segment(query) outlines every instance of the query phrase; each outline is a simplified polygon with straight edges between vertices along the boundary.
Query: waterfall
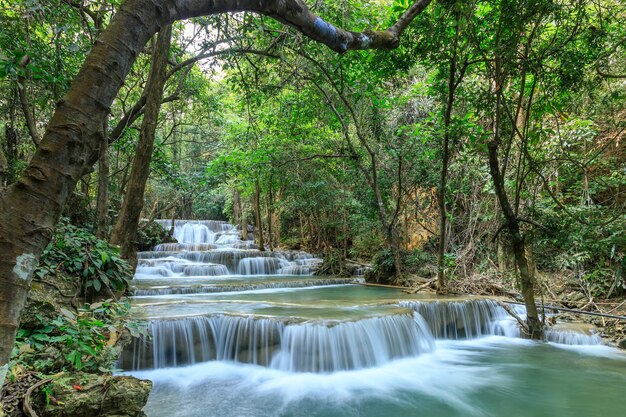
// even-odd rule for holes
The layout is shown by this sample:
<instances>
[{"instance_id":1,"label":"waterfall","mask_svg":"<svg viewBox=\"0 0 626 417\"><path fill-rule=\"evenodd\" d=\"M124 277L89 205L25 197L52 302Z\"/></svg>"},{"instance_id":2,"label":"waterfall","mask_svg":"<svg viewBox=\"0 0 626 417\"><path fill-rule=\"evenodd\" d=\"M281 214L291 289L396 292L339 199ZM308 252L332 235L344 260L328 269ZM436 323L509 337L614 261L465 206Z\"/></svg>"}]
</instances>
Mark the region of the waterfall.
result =
<instances>
[{"instance_id":1,"label":"waterfall","mask_svg":"<svg viewBox=\"0 0 626 417\"><path fill-rule=\"evenodd\" d=\"M435 349L435 339L471 339L494 335L520 337L519 324L496 301L484 299L419 301L391 289L369 288L336 288L303 289L307 287L350 284L355 278L295 278L314 274L322 261L311 254L300 251L259 251L253 242L241 240L238 229L226 222L181 220L174 223L174 234L180 242L158 245L151 251L139 253L134 292L136 296L160 296L157 300L137 298L136 303L143 306L144 317L166 317L149 321L147 337L133 338L120 357L120 368L134 370L183 366L210 361L229 361L252 364L286 372L310 372L323 373L377 367L399 358L413 357ZM550 327L545 334L545 341L564 344L596 344L602 341L592 330L583 331L575 325ZM205 296L201 294L269 290L253 294L242 294ZM520 317L525 317L524 306L511 306ZM159 224L169 228L171 221L160 219ZM295 288L288 291L270 291L274 289ZM189 315L183 318L170 318L181 314ZM262 316L248 316L252 311ZM357 298L362 290L365 299Z\"/></svg>"},{"instance_id":2,"label":"waterfall","mask_svg":"<svg viewBox=\"0 0 626 417\"><path fill-rule=\"evenodd\" d=\"M507 312L494 300L479 300L449 301L422 302L416 301L401 301L400 305L411 309L422 315L436 338L449 339L458 339L475 338L488 335L504 335L512 337L519 337L519 329Z\"/></svg>"},{"instance_id":3,"label":"waterfall","mask_svg":"<svg viewBox=\"0 0 626 417\"><path fill-rule=\"evenodd\" d=\"M271 275L276 274L281 265L281 260L276 258L256 257L246 257L238 261L237 272L240 275Z\"/></svg>"},{"instance_id":4,"label":"waterfall","mask_svg":"<svg viewBox=\"0 0 626 417\"><path fill-rule=\"evenodd\" d=\"M521 333L517 321L513 318L494 300L483 299L479 300L422 302L416 301L402 301L398 304L404 307L412 309L422 315L436 338L447 339L469 339L492 335L500 335L508 337L520 337ZM544 334L545 341L569 345L596 345L602 343L602 339L598 334L560 326L555 326L547 329ZM517 315L524 318L526 313L524 306L518 305L510 305Z\"/></svg>"},{"instance_id":5,"label":"waterfall","mask_svg":"<svg viewBox=\"0 0 626 417\"><path fill-rule=\"evenodd\" d=\"M202 316L175 320L155 320L148 323L150 337L136 338L123 352L120 361L120 366L125 369L138 369L161 368L193 364L213 360L230 360L264 365L269 364L272 352L279 347L282 330L285 325L281 322L268 319L231 316L216 316L206 317Z\"/></svg>"},{"instance_id":6,"label":"waterfall","mask_svg":"<svg viewBox=\"0 0 626 417\"><path fill-rule=\"evenodd\" d=\"M395 314L349 322L344 322L330 326L323 323L306 323L287 326L284 331L280 350L272 361L271 367L290 372L330 372L378 366L397 358L413 356L434 349L434 341L426 324L419 315Z\"/></svg>"},{"instance_id":7,"label":"waterfall","mask_svg":"<svg viewBox=\"0 0 626 417\"><path fill-rule=\"evenodd\" d=\"M197 221L175 220L173 236L179 243L166 243L155 246L152 251L138 253L138 278L149 279L150 275L157 277L195 276L200 277L228 275L312 275L321 264L321 260L308 253L301 251L259 251L254 242L242 240L238 228L226 222L207 220ZM171 227L172 220L163 219L155 221L167 230Z\"/></svg>"},{"instance_id":8,"label":"waterfall","mask_svg":"<svg viewBox=\"0 0 626 417\"><path fill-rule=\"evenodd\" d=\"M398 358L414 356L434 349L434 341L427 325L418 314L394 314L349 322L287 323L282 321L263 318L230 316L195 317L177 320L154 320L149 323L150 338L136 338L123 352L119 365L125 369L135 369L160 368L185 365L212 360L227 360L255 364L292 372L329 372L377 366Z\"/></svg>"},{"instance_id":9,"label":"waterfall","mask_svg":"<svg viewBox=\"0 0 626 417\"><path fill-rule=\"evenodd\" d=\"M209 243L164 243L155 246L153 250L156 252L169 252L192 251L206 251L215 249L219 246Z\"/></svg>"},{"instance_id":10,"label":"waterfall","mask_svg":"<svg viewBox=\"0 0 626 417\"><path fill-rule=\"evenodd\" d=\"M291 265L278 269L277 273L281 275L294 275L298 276L301 275L305 276L307 275L311 275L311 269L309 266L295 265Z\"/></svg>"},{"instance_id":11,"label":"waterfall","mask_svg":"<svg viewBox=\"0 0 626 417\"><path fill-rule=\"evenodd\" d=\"M228 275L229 272L226 266L218 264L196 264L183 267L183 272L184 276L219 276Z\"/></svg>"}]
</instances>

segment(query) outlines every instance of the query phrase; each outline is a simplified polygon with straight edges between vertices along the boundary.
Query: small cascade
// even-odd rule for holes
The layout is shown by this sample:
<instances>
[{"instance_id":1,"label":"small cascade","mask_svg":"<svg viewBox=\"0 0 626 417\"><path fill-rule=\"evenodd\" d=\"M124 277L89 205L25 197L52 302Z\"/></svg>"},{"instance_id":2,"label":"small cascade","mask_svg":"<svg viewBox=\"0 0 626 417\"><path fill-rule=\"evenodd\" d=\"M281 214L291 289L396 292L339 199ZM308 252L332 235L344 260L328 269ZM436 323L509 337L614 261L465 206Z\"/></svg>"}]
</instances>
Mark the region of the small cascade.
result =
<instances>
[{"instance_id":1,"label":"small cascade","mask_svg":"<svg viewBox=\"0 0 626 417\"><path fill-rule=\"evenodd\" d=\"M183 271L184 276L221 276L228 275L229 272L225 265L217 264L195 264L193 265L184 266Z\"/></svg>"},{"instance_id":2,"label":"small cascade","mask_svg":"<svg viewBox=\"0 0 626 417\"><path fill-rule=\"evenodd\" d=\"M214 360L224 360L255 364L291 372L329 372L377 366L398 358L418 355L434 348L434 340L427 325L418 314L395 314L349 322L289 323L263 318L228 316L194 317L178 320L156 320L149 323L150 338L135 339L122 355L119 363L122 368L135 370L179 366Z\"/></svg>"},{"instance_id":3,"label":"small cascade","mask_svg":"<svg viewBox=\"0 0 626 417\"><path fill-rule=\"evenodd\" d=\"M184 268L175 265L196 264L214 264L223 265L227 270L229 274L252 275L272 275L277 274L286 275L285 271L292 271L297 275L311 275L320 261L316 259L308 261L308 266L296 264L298 261L288 261L284 252L264 252L256 250L246 250L221 247L215 250L199 251L150 251L138 253L138 273L144 274L143 268L147 266L159 266L170 269L174 272L183 272ZM284 268L295 267L290 269Z\"/></svg>"},{"instance_id":4,"label":"small cascade","mask_svg":"<svg viewBox=\"0 0 626 417\"><path fill-rule=\"evenodd\" d=\"M246 257L239 260L237 268L237 274L242 275L272 275L276 274L282 263L280 259L263 257Z\"/></svg>"},{"instance_id":5,"label":"small cascade","mask_svg":"<svg viewBox=\"0 0 626 417\"><path fill-rule=\"evenodd\" d=\"M122 354L119 364L124 369L146 369L188 365L211 360L230 360L265 365L270 363L271 353L280 347L280 337L284 324L275 320L247 317L225 316L216 316L206 317L202 316L175 320L156 320L149 323L150 338L134 339L130 346Z\"/></svg>"},{"instance_id":6,"label":"small cascade","mask_svg":"<svg viewBox=\"0 0 626 417\"><path fill-rule=\"evenodd\" d=\"M483 299L479 300L422 302L416 301L401 301L399 305L413 310L422 315L429 326L435 338L446 339L470 339L493 335L500 335L508 337L520 337L521 333L517 321L494 300ZM544 333L544 341L567 345L593 345L602 344L602 338L592 329L583 329L580 325L576 326L557 325L547 329ZM525 318L526 312L524 306L513 304L510 306L519 317Z\"/></svg>"},{"instance_id":7,"label":"small cascade","mask_svg":"<svg viewBox=\"0 0 626 417\"><path fill-rule=\"evenodd\" d=\"M310 266L296 265L290 265L279 269L276 273L280 275L300 276L300 275L304 276L311 275L312 271Z\"/></svg>"},{"instance_id":8,"label":"small cascade","mask_svg":"<svg viewBox=\"0 0 626 417\"><path fill-rule=\"evenodd\" d=\"M175 228L174 237L179 243L215 243L216 239L216 233L212 231L206 226L202 224L185 223L181 228Z\"/></svg>"},{"instance_id":9,"label":"small cascade","mask_svg":"<svg viewBox=\"0 0 626 417\"><path fill-rule=\"evenodd\" d=\"M296 281L276 281L268 282L248 283L236 285L204 285L190 286L170 287L148 288L141 288L135 289L133 295L138 296L154 296L184 294L217 293L225 292L248 291L265 289L296 288L313 287L335 285L343 285L360 282L357 278L332 278L330 279L311 279Z\"/></svg>"},{"instance_id":10,"label":"small cascade","mask_svg":"<svg viewBox=\"0 0 626 417\"><path fill-rule=\"evenodd\" d=\"M598 345L602 344L602 338L597 334L591 334L591 335L580 332L570 330L548 329L545 333L545 341L567 345Z\"/></svg>"},{"instance_id":11,"label":"small cascade","mask_svg":"<svg viewBox=\"0 0 626 417\"><path fill-rule=\"evenodd\" d=\"M597 345L602 344L602 339L594 326L582 323L566 323L558 323L546 330L544 336L545 340L549 342L568 345Z\"/></svg>"},{"instance_id":12,"label":"small cascade","mask_svg":"<svg viewBox=\"0 0 626 417\"><path fill-rule=\"evenodd\" d=\"M495 300L480 300L450 301L422 302L416 301L401 301L400 305L415 311L424 317L435 337L445 339L465 339L491 335L502 335L513 337L519 337L519 329L513 319Z\"/></svg>"},{"instance_id":13,"label":"small cascade","mask_svg":"<svg viewBox=\"0 0 626 417\"><path fill-rule=\"evenodd\" d=\"M218 248L218 246L214 244L206 243L164 243L155 246L153 250L156 252L168 252L172 253L184 251L207 251Z\"/></svg>"},{"instance_id":14,"label":"small cascade","mask_svg":"<svg viewBox=\"0 0 626 417\"><path fill-rule=\"evenodd\" d=\"M236 242L231 245L233 249L258 250L259 249L257 245L255 243L248 241L238 241L240 242Z\"/></svg>"},{"instance_id":15,"label":"small cascade","mask_svg":"<svg viewBox=\"0 0 626 417\"><path fill-rule=\"evenodd\" d=\"M273 360L271 366L284 371L295 372L332 372L378 366L397 358L413 356L434 349L434 341L427 325L419 315L396 314L349 322L345 322L329 326L323 323L306 323L287 326L284 331L280 350Z\"/></svg>"}]
</instances>

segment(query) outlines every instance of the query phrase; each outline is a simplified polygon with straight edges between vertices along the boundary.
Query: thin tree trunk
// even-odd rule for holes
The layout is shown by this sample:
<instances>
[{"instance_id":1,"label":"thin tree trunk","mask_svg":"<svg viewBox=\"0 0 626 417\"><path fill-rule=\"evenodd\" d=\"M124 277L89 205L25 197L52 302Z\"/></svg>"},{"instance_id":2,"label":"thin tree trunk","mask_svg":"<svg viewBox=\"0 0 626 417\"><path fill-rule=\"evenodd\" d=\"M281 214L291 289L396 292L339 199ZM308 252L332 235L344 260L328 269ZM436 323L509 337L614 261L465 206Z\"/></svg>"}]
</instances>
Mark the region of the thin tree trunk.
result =
<instances>
[{"instance_id":1,"label":"thin tree trunk","mask_svg":"<svg viewBox=\"0 0 626 417\"><path fill-rule=\"evenodd\" d=\"M438 265L437 288L437 292L444 292L446 284L445 279L445 250L447 243L446 237L447 225L446 192L450 152L449 142L450 140L451 116L454 105L456 90L464 74L464 67L459 71L458 80L457 76L458 42L460 27L460 14L456 13L455 35L452 53L449 65L449 73L447 91L446 109L444 115L444 137L442 163L439 188L438 193L440 222L438 256Z\"/></svg>"},{"instance_id":2,"label":"thin tree trunk","mask_svg":"<svg viewBox=\"0 0 626 417\"><path fill-rule=\"evenodd\" d=\"M236 224L241 224L242 215L241 208L241 201L240 196L237 190L233 190L233 223Z\"/></svg>"},{"instance_id":3,"label":"thin tree trunk","mask_svg":"<svg viewBox=\"0 0 626 417\"><path fill-rule=\"evenodd\" d=\"M18 84L17 88L21 107L26 123L27 129L29 133L33 143L35 147L39 146L40 138L36 125L34 114L30 106L26 90L26 78L23 76L18 76Z\"/></svg>"},{"instance_id":4,"label":"thin tree trunk","mask_svg":"<svg viewBox=\"0 0 626 417\"><path fill-rule=\"evenodd\" d=\"M102 239L105 239L107 234L108 218L108 207L109 177L109 150L107 130L107 124L106 121L103 127L104 132L101 144L98 173L98 189L96 215L96 236Z\"/></svg>"},{"instance_id":5,"label":"thin tree trunk","mask_svg":"<svg viewBox=\"0 0 626 417\"><path fill-rule=\"evenodd\" d=\"M262 220L260 198L260 187L258 178L255 183L254 204L255 224L255 236L257 239L257 244L260 251L265 251L264 245L264 241Z\"/></svg>"},{"instance_id":6,"label":"thin tree trunk","mask_svg":"<svg viewBox=\"0 0 626 417\"><path fill-rule=\"evenodd\" d=\"M347 259L348 253L348 232L347 217L347 213L345 207L344 207L342 211L342 231L343 237L342 241L343 245L343 251L342 249L343 259Z\"/></svg>"},{"instance_id":7,"label":"thin tree trunk","mask_svg":"<svg viewBox=\"0 0 626 417\"><path fill-rule=\"evenodd\" d=\"M396 271L395 280L398 281L403 277L402 266L402 261L400 249L400 244L397 232L393 227L389 226L387 230L387 241L389 246L392 253L392 257L394 262L394 267Z\"/></svg>"},{"instance_id":8,"label":"thin tree trunk","mask_svg":"<svg viewBox=\"0 0 626 417\"><path fill-rule=\"evenodd\" d=\"M498 157L498 150L500 142L501 116L502 109L501 96L501 90L504 78L500 66L500 60L496 57L495 68L496 103L493 138L488 144L489 167L496 195L500 204L512 245L513 252L520 275L521 289L527 311L528 337L534 339L540 339L543 334L543 327L540 321L534 297L534 280L532 272L529 267L525 252L525 243L519 226L519 222L507 196L503 177L501 173Z\"/></svg>"},{"instance_id":9,"label":"thin tree trunk","mask_svg":"<svg viewBox=\"0 0 626 417\"><path fill-rule=\"evenodd\" d=\"M270 251L274 251L273 232L273 225L272 202L272 188L271 183L269 187L269 192L267 193L266 206L267 215L268 231L268 242Z\"/></svg>"},{"instance_id":10,"label":"thin tree trunk","mask_svg":"<svg viewBox=\"0 0 626 417\"><path fill-rule=\"evenodd\" d=\"M111 236L111 242L120 246L121 256L135 266L137 261L137 255L136 238L141 212L143 208L145 187L149 174L158 118L160 110L165 80L167 61L171 40L171 25L167 25L160 31L153 49L153 60L148 81L146 85L147 95L146 109L143 119L137 147L123 204Z\"/></svg>"}]
</instances>

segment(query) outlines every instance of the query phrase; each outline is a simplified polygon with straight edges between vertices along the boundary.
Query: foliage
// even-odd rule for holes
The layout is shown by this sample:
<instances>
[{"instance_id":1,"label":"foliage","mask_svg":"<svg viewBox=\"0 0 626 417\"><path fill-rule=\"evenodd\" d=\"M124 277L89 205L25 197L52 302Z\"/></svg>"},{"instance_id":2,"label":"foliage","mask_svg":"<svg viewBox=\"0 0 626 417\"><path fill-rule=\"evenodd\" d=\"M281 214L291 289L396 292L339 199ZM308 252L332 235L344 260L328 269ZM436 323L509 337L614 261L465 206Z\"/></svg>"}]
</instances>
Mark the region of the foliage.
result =
<instances>
[{"instance_id":1,"label":"foliage","mask_svg":"<svg viewBox=\"0 0 626 417\"><path fill-rule=\"evenodd\" d=\"M53 238L41 257L39 266L34 273L36 277L42 278L48 275L63 273L77 278L80 282L82 295L90 298L95 294L113 294L126 291L132 275L131 269L127 263L119 257L119 250L105 241L97 238L86 229L71 225L66 220L62 220L58 226Z\"/></svg>"},{"instance_id":2,"label":"foliage","mask_svg":"<svg viewBox=\"0 0 626 417\"><path fill-rule=\"evenodd\" d=\"M434 263L435 259L432 253L420 250L414 250L412 251L402 251L401 253L403 266L406 274L423 275L431 272L423 268ZM372 270L367 273L368 278L378 281L387 281L391 278L396 276L396 272L392 252L388 249L377 253L372 259Z\"/></svg>"},{"instance_id":3,"label":"foliage","mask_svg":"<svg viewBox=\"0 0 626 417\"><path fill-rule=\"evenodd\" d=\"M137 235L137 246L139 251L148 251L158 244L165 243L172 241L168 231L162 226L155 222L153 222L148 225L145 223L140 223Z\"/></svg>"},{"instance_id":4,"label":"foliage","mask_svg":"<svg viewBox=\"0 0 626 417\"><path fill-rule=\"evenodd\" d=\"M26 365L38 372L49 374L64 371L110 372L120 353L120 347L115 343L123 331L129 331L134 337L145 333L145 324L134 322L128 323L126 320L130 306L126 303L121 303L111 300L86 305L75 313L62 307L57 318L51 321L41 320L39 326L29 329L19 329L12 359L13 363Z\"/></svg>"}]
</instances>

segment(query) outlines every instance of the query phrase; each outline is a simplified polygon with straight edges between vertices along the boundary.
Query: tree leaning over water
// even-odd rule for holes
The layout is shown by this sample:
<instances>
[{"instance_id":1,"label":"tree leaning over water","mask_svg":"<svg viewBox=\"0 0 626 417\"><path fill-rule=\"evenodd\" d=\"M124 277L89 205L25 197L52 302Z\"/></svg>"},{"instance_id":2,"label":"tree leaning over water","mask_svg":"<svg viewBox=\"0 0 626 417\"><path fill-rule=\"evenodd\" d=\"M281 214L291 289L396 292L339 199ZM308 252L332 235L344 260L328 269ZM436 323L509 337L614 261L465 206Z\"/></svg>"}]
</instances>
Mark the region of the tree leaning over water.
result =
<instances>
[{"instance_id":1,"label":"tree leaning over water","mask_svg":"<svg viewBox=\"0 0 626 417\"><path fill-rule=\"evenodd\" d=\"M178 0L129 0L123 4L99 38L65 96L58 103L54 114L30 163L18 181L5 189L0 198L0 383L4 380L20 317L40 255L49 242L60 215L72 191L81 177L90 171L98 158L103 141L103 126L110 107L139 53L154 34L174 21L198 16L232 12L250 11L273 18L290 26L339 53L361 49L390 49L398 46L400 35L415 17L428 6L431 0L421 0L410 6L394 25L383 31L350 32L336 27L313 14L301 0L220 1Z\"/></svg>"}]
</instances>

